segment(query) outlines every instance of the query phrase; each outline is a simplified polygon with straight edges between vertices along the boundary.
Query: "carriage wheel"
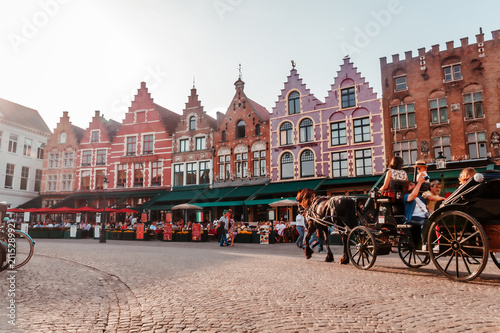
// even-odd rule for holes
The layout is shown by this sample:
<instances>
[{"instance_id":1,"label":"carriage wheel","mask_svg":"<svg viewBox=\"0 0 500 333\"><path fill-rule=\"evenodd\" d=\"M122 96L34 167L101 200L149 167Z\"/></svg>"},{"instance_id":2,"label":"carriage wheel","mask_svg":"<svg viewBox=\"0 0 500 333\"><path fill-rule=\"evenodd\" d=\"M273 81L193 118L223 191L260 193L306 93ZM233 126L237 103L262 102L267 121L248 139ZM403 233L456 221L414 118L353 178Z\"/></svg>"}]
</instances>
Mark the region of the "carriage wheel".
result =
<instances>
[{"instance_id":1,"label":"carriage wheel","mask_svg":"<svg viewBox=\"0 0 500 333\"><path fill-rule=\"evenodd\" d=\"M357 226L349 233L347 241L348 243L348 255L350 260L357 268L362 269L368 269L373 266L375 262L377 254L376 243L375 239L373 235L369 229L363 226Z\"/></svg>"},{"instance_id":2,"label":"carriage wheel","mask_svg":"<svg viewBox=\"0 0 500 333\"><path fill-rule=\"evenodd\" d=\"M413 242L405 233L399 234L398 252L400 257L404 264L411 268L418 268L426 265L430 262L429 253L424 254L420 254L416 252Z\"/></svg>"},{"instance_id":3,"label":"carriage wheel","mask_svg":"<svg viewBox=\"0 0 500 333\"><path fill-rule=\"evenodd\" d=\"M430 256L436 267L442 274L451 279L465 281L471 280L480 275L486 265L488 257L488 247L487 238L484 230L477 220L464 212L458 211L450 211L442 214L430 226L428 237L428 243Z\"/></svg>"},{"instance_id":4,"label":"carriage wheel","mask_svg":"<svg viewBox=\"0 0 500 333\"><path fill-rule=\"evenodd\" d=\"M490 253L492 260L499 269L500 269L500 252L490 252Z\"/></svg>"}]
</instances>

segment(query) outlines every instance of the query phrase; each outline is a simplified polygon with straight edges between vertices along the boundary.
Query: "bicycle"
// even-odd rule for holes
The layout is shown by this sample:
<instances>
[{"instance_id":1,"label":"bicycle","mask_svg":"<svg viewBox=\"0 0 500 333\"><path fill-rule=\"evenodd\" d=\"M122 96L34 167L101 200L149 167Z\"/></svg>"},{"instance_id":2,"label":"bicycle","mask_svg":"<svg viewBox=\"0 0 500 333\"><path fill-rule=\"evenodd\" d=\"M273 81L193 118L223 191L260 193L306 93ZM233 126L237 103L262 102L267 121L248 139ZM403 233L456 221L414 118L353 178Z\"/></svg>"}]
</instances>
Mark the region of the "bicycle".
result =
<instances>
[{"instance_id":1,"label":"bicycle","mask_svg":"<svg viewBox=\"0 0 500 333\"><path fill-rule=\"evenodd\" d=\"M0 241L3 253L0 271L7 270L5 269L15 270L24 266L32 257L34 253L34 247L35 243L31 237L26 233L20 230L5 230L5 228L0 231Z\"/></svg>"}]
</instances>

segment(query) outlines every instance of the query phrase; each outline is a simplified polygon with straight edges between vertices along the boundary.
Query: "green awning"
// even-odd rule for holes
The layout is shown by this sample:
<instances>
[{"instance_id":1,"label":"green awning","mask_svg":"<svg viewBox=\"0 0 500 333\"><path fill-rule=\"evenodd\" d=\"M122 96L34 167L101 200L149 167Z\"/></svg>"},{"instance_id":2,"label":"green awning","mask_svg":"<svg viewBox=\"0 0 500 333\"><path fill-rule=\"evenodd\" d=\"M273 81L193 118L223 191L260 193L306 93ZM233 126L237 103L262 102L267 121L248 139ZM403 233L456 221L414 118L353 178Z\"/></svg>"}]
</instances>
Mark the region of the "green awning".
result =
<instances>
[{"instance_id":1,"label":"green awning","mask_svg":"<svg viewBox=\"0 0 500 333\"><path fill-rule=\"evenodd\" d=\"M278 201L286 199L294 200L297 198L295 197L289 197L285 198L277 198L267 199L249 200L248 200L243 203L247 206L258 205L269 204Z\"/></svg>"},{"instance_id":2,"label":"green awning","mask_svg":"<svg viewBox=\"0 0 500 333\"><path fill-rule=\"evenodd\" d=\"M201 195L196 198L196 202L190 202L197 205L199 204L197 202L215 201L222 198L229 193L235 189L235 187L227 187L223 188L214 188L210 190L206 191Z\"/></svg>"},{"instance_id":3,"label":"green awning","mask_svg":"<svg viewBox=\"0 0 500 333\"><path fill-rule=\"evenodd\" d=\"M241 206L245 203L242 201L219 201L215 202L209 202L195 203L196 206L204 207L224 207L237 206Z\"/></svg>"},{"instance_id":4,"label":"green awning","mask_svg":"<svg viewBox=\"0 0 500 333\"><path fill-rule=\"evenodd\" d=\"M308 188L315 189L324 181L323 177L322 179L317 179L306 181L293 181L289 182L281 181L278 183L273 183L268 185L260 191L259 190L258 196L273 194L282 194L288 195L291 193L296 193L300 189Z\"/></svg>"},{"instance_id":5,"label":"green awning","mask_svg":"<svg viewBox=\"0 0 500 333\"><path fill-rule=\"evenodd\" d=\"M224 200L229 199L240 198L244 199L248 198L254 194L256 192L265 186L266 185L253 185L251 186L241 186L234 188L234 190L226 194L223 198Z\"/></svg>"},{"instance_id":6,"label":"green awning","mask_svg":"<svg viewBox=\"0 0 500 333\"><path fill-rule=\"evenodd\" d=\"M321 185L326 186L336 185L357 184L363 183L370 184L374 184L381 176L379 175L375 175L377 176L359 177L338 178L332 179L328 179Z\"/></svg>"},{"instance_id":7,"label":"green awning","mask_svg":"<svg viewBox=\"0 0 500 333\"><path fill-rule=\"evenodd\" d=\"M187 190L185 191L165 191L152 199L143 205L144 209L151 210L159 210L170 209L168 208L162 208L168 206L173 206L179 203L185 203L195 198L200 195L205 191L201 190Z\"/></svg>"}]
</instances>

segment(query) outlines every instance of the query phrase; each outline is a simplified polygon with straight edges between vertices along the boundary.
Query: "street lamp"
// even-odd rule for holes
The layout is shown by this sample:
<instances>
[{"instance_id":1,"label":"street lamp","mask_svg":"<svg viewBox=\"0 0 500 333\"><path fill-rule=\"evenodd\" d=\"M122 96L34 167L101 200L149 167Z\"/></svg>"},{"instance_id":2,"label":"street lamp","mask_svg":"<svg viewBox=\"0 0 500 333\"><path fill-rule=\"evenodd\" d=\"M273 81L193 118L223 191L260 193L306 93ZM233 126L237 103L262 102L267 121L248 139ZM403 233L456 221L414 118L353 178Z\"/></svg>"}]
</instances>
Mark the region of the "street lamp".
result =
<instances>
[{"instance_id":1,"label":"street lamp","mask_svg":"<svg viewBox=\"0 0 500 333\"><path fill-rule=\"evenodd\" d=\"M436 162L436 168L439 169L445 169L446 167L446 157L444 156L442 151L438 152L438 155L435 160Z\"/></svg>"},{"instance_id":2,"label":"street lamp","mask_svg":"<svg viewBox=\"0 0 500 333\"><path fill-rule=\"evenodd\" d=\"M106 175L103 180L103 197L104 201L103 208L103 212L101 220L101 231L99 241L101 243L106 243L106 232L105 228L106 218L106 209L107 205L106 198L106 192L108 188L109 181L108 180Z\"/></svg>"}]
</instances>

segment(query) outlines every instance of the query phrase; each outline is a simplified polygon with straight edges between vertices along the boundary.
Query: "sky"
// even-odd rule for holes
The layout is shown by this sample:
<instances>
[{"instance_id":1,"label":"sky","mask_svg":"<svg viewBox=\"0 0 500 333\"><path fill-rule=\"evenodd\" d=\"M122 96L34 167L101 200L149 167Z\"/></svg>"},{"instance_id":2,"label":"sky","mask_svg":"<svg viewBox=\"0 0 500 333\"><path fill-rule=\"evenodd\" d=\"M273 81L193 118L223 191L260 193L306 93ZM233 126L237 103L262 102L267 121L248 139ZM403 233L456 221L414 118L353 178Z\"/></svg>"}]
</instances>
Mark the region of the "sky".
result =
<instances>
[{"instance_id":1,"label":"sky","mask_svg":"<svg viewBox=\"0 0 500 333\"><path fill-rule=\"evenodd\" d=\"M442 50L446 48L446 42L453 40L458 47L462 37L469 37L469 43L475 43L481 26L487 40L491 39L491 31L499 29L500 1L367 0L363 1L311 0L79 0L0 0L0 97L19 104L38 110L50 129L54 129L64 110L68 112L73 124L86 129L97 109L106 117L121 122L141 82L145 80L155 103L181 114L194 83L200 99L208 114L215 116L217 111L226 112L234 93L234 83L238 78L240 65L247 96L271 111L289 74L293 59L300 77L315 96L323 102L346 54L381 98L380 58L399 54L403 60L405 51L411 51L417 57L419 48L440 44Z\"/></svg>"}]
</instances>

